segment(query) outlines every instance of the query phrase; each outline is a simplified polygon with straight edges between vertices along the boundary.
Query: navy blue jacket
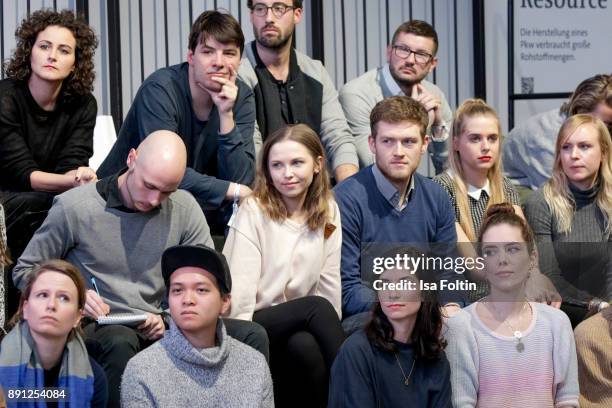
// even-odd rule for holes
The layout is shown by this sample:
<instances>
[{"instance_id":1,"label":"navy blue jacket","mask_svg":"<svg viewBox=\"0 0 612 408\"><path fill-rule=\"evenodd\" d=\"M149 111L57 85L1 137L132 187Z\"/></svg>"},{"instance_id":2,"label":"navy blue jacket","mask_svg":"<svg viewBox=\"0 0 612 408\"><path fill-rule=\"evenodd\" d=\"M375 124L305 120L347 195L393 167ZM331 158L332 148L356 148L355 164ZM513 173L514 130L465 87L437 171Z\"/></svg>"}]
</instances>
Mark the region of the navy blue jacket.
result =
<instances>
[{"instance_id":1,"label":"navy blue jacket","mask_svg":"<svg viewBox=\"0 0 612 408\"><path fill-rule=\"evenodd\" d=\"M231 182L250 185L254 179L255 169L255 154L253 138L255 119L255 104L252 91L241 80L237 79L238 94L233 110L236 126L227 134L219 134L219 116L215 105L212 109L207 122L198 120L192 108L192 101L188 78L188 63L183 63L158 70L149 76L141 86L119 132L117 141L97 172L99 179L114 174L124 167L129 150L137 147L144 138L156 130L169 130L178 134L183 140L187 148L187 170L180 187L192 193L204 208L211 209L220 207Z\"/></svg>"}]
</instances>

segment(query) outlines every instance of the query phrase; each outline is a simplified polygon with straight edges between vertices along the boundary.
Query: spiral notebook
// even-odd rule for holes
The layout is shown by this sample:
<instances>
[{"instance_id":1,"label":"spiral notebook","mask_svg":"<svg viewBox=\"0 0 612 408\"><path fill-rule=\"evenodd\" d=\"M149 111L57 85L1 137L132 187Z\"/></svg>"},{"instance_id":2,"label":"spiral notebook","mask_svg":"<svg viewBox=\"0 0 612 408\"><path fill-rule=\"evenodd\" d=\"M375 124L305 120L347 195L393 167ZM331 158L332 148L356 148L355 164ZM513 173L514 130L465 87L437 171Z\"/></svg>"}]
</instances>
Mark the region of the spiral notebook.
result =
<instances>
[{"instance_id":1,"label":"spiral notebook","mask_svg":"<svg viewBox=\"0 0 612 408\"><path fill-rule=\"evenodd\" d=\"M99 316L96 322L100 325L110 325L114 324L129 325L136 325L144 322L147 318L147 314L133 314L128 313L124 314L116 314L104 316Z\"/></svg>"}]
</instances>

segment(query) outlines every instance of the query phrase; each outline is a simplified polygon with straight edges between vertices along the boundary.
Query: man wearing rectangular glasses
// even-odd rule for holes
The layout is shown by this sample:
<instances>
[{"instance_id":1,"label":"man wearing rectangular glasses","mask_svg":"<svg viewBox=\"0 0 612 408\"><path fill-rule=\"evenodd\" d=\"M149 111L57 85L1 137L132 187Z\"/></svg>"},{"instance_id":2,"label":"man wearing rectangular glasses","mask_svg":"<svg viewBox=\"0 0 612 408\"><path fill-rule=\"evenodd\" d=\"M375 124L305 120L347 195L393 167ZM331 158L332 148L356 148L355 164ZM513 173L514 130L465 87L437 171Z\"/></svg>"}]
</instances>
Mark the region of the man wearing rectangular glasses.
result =
<instances>
[{"instance_id":1,"label":"man wearing rectangular glasses","mask_svg":"<svg viewBox=\"0 0 612 408\"><path fill-rule=\"evenodd\" d=\"M437 174L442 171L448 155L448 150L446 144L452 119L452 112L442 91L435 85L424 78L437 67L438 36L433 27L425 21L411 20L402 24L396 29L391 42L387 47L387 64L369 71L347 83L340 91L340 101L352 132L362 168L373 163L373 157L368 146L368 137L370 133L370 111L382 99L397 95L410 96L423 104L429 114L429 124L427 133L431 141L428 150Z\"/></svg>"},{"instance_id":2,"label":"man wearing rectangular glasses","mask_svg":"<svg viewBox=\"0 0 612 408\"><path fill-rule=\"evenodd\" d=\"M252 88L255 95L258 132L255 133L255 144L258 149L264 139L274 131L287 125L302 123L307 125L319 134L337 181L340 181L357 172L358 160L353 138L338 100L338 95L329 75L321 63L299 52L292 47L292 40L296 25L302 20L302 0L248 0L247 4L251 11L250 18L253 27L255 40L245 46L245 56L242 61L238 72L240 78Z\"/></svg>"}]
</instances>

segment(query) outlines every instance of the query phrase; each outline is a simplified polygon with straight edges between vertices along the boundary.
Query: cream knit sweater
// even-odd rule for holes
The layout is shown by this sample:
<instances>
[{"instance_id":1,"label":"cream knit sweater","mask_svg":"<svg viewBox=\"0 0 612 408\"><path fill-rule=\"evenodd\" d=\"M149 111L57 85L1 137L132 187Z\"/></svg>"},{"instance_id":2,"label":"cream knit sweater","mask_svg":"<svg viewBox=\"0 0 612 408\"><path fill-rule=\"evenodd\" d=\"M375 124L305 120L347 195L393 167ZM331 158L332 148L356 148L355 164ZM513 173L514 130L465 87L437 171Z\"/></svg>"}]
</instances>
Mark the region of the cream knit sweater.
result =
<instances>
[{"instance_id":1,"label":"cream knit sweater","mask_svg":"<svg viewBox=\"0 0 612 408\"><path fill-rule=\"evenodd\" d=\"M242 204L232 223L223 251L229 263L232 279L232 300L230 317L239 319L252 320L253 312L294 299L311 295L318 295L327 299L341 317L341 280L340 273L341 237L340 212L334 200L331 206L333 217L329 222L336 228L327 239L322 228L311 232L306 225L287 220L280 223L272 221L262 211L255 199L251 198Z\"/></svg>"}]
</instances>

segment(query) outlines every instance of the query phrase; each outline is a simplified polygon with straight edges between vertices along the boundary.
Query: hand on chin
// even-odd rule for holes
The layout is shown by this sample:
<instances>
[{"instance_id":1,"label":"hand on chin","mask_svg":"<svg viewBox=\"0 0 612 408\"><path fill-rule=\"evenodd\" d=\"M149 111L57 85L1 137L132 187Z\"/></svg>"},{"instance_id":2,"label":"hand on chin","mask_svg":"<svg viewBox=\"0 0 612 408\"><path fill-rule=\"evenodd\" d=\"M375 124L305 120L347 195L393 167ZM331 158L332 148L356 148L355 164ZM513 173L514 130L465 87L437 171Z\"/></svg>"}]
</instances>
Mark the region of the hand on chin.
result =
<instances>
[{"instance_id":1,"label":"hand on chin","mask_svg":"<svg viewBox=\"0 0 612 408\"><path fill-rule=\"evenodd\" d=\"M197 86L202 90L208 93L212 93L210 92L216 93L220 92L222 88L222 85L214 81L200 81L202 82L197 82Z\"/></svg>"}]
</instances>

